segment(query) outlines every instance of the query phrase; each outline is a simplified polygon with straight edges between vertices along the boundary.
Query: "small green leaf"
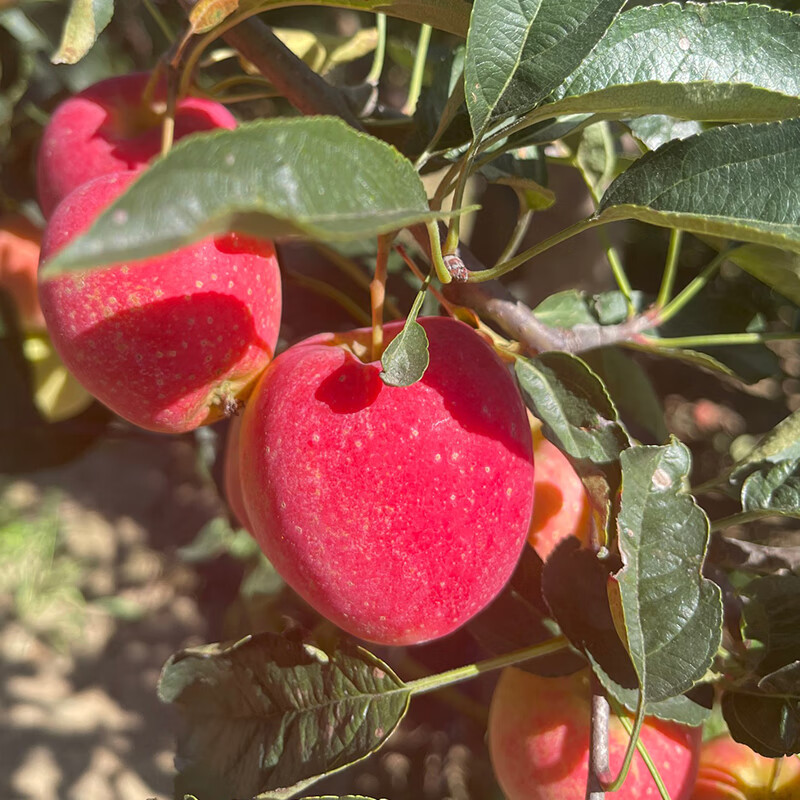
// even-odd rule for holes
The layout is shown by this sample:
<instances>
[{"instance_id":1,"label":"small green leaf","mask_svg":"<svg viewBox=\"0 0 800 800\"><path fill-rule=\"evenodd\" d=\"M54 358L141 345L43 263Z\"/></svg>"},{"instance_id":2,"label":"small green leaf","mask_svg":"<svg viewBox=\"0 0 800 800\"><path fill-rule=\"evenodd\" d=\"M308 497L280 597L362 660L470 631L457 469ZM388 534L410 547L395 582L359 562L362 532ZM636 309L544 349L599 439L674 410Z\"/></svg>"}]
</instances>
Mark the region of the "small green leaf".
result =
<instances>
[{"instance_id":1,"label":"small green leaf","mask_svg":"<svg viewBox=\"0 0 800 800\"><path fill-rule=\"evenodd\" d=\"M490 183L509 186L515 190L521 198L525 208L532 211L543 210L552 206L556 200L555 193L544 185L547 179L546 167L543 160L531 158L521 159L511 154L504 154L483 166L479 171Z\"/></svg>"},{"instance_id":2,"label":"small green leaf","mask_svg":"<svg viewBox=\"0 0 800 800\"><path fill-rule=\"evenodd\" d=\"M598 195L605 191L614 175L617 160L614 140L611 134L609 123L605 121L601 121L588 126L583 130L576 154L576 161L588 184Z\"/></svg>"},{"instance_id":3,"label":"small green leaf","mask_svg":"<svg viewBox=\"0 0 800 800\"><path fill-rule=\"evenodd\" d=\"M94 44L100 34L112 19L114 11L114 0L72 0L69 12L64 24L61 42L58 49L51 58L52 64L75 64L86 55Z\"/></svg>"},{"instance_id":4,"label":"small green leaf","mask_svg":"<svg viewBox=\"0 0 800 800\"><path fill-rule=\"evenodd\" d=\"M386 385L398 387L410 386L422 378L429 364L429 352L427 335L424 329L416 320L426 295L427 281L416 297L410 312L402 329L389 344L381 359L382 369L380 376Z\"/></svg>"},{"instance_id":5,"label":"small green leaf","mask_svg":"<svg viewBox=\"0 0 800 800\"><path fill-rule=\"evenodd\" d=\"M783 516L800 517L800 459L778 461L775 465L765 465L747 477L742 486L741 500L743 511L757 511L762 510Z\"/></svg>"},{"instance_id":6,"label":"small green leaf","mask_svg":"<svg viewBox=\"0 0 800 800\"><path fill-rule=\"evenodd\" d=\"M240 0L198 0L189 13L189 21L192 33L197 34L205 33L213 29L238 9Z\"/></svg>"},{"instance_id":7,"label":"small green leaf","mask_svg":"<svg viewBox=\"0 0 800 800\"><path fill-rule=\"evenodd\" d=\"M654 114L636 118L627 122L632 134L650 150L654 150L670 141L677 139L683 139L703 131L702 123L692 120L683 120L663 115Z\"/></svg>"},{"instance_id":8,"label":"small green leaf","mask_svg":"<svg viewBox=\"0 0 800 800\"><path fill-rule=\"evenodd\" d=\"M735 486L764 462L775 463L782 461L800 459L800 408L783 420L762 438L760 442L743 458L737 462L731 470L730 480Z\"/></svg>"},{"instance_id":9,"label":"small green leaf","mask_svg":"<svg viewBox=\"0 0 800 800\"><path fill-rule=\"evenodd\" d=\"M581 63L577 70L553 93L554 103L540 110L552 116L589 112L615 118L659 114L685 119L736 122L784 119L800 115L800 17L762 5L742 3L703 4L686 2L632 8L620 15L594 50Z\"/></svg>"},{"instance_id":10,"label":"small green leaf","mask_svg":"<svg viewBox=\"0 0 800 800\"><path fill-rule=\"evenodd\" d=\"M575 69L603 36L624 4L624 0L572 0L568 3L558 0L475 0L467 40L465 71L466 100L474 133L477 137L494 122L525 113L534 108Z\"/></svg>"},{"instance_id":11,"label":"small green leaf","mask_svg":"<svg viewBox=\"0 0 800 800\"><path fill-rule=\"evenodd\" d=\"M319 116L296 119L278 118L243 124L239 128L186 137L142 175L97 219L87 233L77 238L48 262L45 272L51 276L63 271L95 268L143 258L176 249L204 237L232 231L267 238L302 235L334 241L354 240L442 217L429 210L425 190L412 164L386 143L356 131L337 118Z\"/></svg>"},{"instance_id":12,"label":"small green leaf","mask_svg":"<svg viewBox=\"0 0 800 800\"><path fill-rule=\"evenodd\" d=\"M703 678L720 644L722 607L719 586L701 576L709 534L707 516L684 489L690 467L690 453L683 444L674 439L668 446L634 446L622 452L622 491L618 543L624 566L616 575L629 650L646 702L656 702L682 694Z\"/></svg>"},{"instance_id":13,"label":"small green leaf","mask_svg":"<svg viewBox=\"0 0 800 800\"><path fill-rule=\"evenodd\" d=\"M178 759L183 766L177 783L182 791L195 793L215 786L212 797L250 797L263 794L283 796L289 787L297 791L319 777L338 770L376 751L387 739L407 711L409 691L384 663L361 648L347 647L328 653L312 646L266 633L249 637L229 647L214 645L184 650L172 656L163 669L158 690L161 701L177 705L186 726L178 741Z\"/></svg>"}]
</instances>

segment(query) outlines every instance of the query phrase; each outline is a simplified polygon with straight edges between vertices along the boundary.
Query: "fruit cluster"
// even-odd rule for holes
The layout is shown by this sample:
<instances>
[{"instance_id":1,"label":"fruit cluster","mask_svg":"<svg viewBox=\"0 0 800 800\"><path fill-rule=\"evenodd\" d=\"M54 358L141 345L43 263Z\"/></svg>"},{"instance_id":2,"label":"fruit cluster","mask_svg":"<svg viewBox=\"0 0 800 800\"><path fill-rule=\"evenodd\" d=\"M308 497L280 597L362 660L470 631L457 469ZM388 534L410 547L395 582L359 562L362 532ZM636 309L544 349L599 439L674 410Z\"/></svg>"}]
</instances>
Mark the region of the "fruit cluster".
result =
<instances>
[{"instance_id":1,"label":"fruit cluster","mask_svg":"<svg viewBox=\"0 0 800 800\"><path fill-rule=\"evenodd\" d=\"M416 643L448 634L490 603L510 577L528 535L533 503L533 444L525 409L511 373L489 345L467 325L447 318L422 319L430 347L430 365L422 380L409 387L389 387L380 379L381 365L366 358L369 331L320 335L289 348L273 361L281 314L280 275L272 244L235 234L204 240L159 257L84 273L67 273L41 281L40 300L52 341L69 368L92 394L125 419L151 430L178 434L231 415L247 400L228 481L233 506L287 582L318 611L357 637L388 644ZM42 264L88 227L140 174L160 150L159 88L144 74L107 79L68 100L56 110L44 134L38 168L39 203L49 218L42 245ZM176 104L174 138L236 125L226 108L207 100L187 98ZM402 327L390 323L383 334L387 345Z\"/></svg>"}]
</instances>

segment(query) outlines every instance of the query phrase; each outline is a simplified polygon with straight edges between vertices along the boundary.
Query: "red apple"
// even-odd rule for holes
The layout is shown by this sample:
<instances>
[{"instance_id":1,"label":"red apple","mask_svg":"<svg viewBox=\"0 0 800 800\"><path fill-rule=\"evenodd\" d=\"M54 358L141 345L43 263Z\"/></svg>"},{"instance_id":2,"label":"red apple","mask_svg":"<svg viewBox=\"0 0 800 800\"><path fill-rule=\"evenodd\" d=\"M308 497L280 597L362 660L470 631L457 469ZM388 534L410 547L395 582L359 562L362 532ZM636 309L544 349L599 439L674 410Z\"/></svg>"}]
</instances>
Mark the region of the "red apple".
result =
<instances>
[{"instance_id":1,"label":"red apple","mask_svg":"<svg viewBox=\"0 0 800 800\"><path fill-rule=\"evenodd\" d=\"M543 678L512 667L502 672L495 690L490 709L488 736L491 760L497 780L508 800L584 800L588 771L590 720L590 672L585 670L566 677ZM672 800L686 800L690 797L697 770L702 731L698 728L647 718L639 736L657 767ZM637 751L623 788L608 797L617 800L644 800L660 798L658 790L642 758ZM609 752L611 772L616 775L621 764L629 739L619 720L612 716L609 728Z\"/></svg>"},{"instance_id":2,"label":"red apple","mask_svg":"<svg viewBox=\"0 0 800 800\"><path fill-rule=\"evenodd\" d=\"M27 329L44 329L44 321L38 299L37 284L37 269L42 231L21 214L7 214L0 217L0 288L9 292L17 307L21 324Z\"/></svg>"},{"instance_id":3,"label":"red apple","mask_svg":"<svg viewBox=\"0 0 800 800\"><path fill-rule=\"evenodd\" d=\"M231 420L226 444L223 468L224 478L224 490L230 508L240 525L246 529L251 531L251 526L242 493L241 482L240 457L240 438L242 415L236 415Z\"/></svg>"},{"instance_id":4,"label":"red apple","mask_svg":"<svg viewBox=\"0 0 800 800\"><path fill-rule=\"evenodd\" d=\"M525 543L533 502L532 444L524 406L511 374L489 345L464 323L437 317L421 319L430 343L430 363L423 379L407 388L390 387L380 380L380 363L361 360L370 331L313 336L281 354L268 368L248 403L241 432L241 463L243 494L255 538L283 578L321 614L359 638L392 645L416 643L449 634L486 606L508 581ZM387 344L402 328L394 322L383 329Z\"/></svg>"},{"instance_id":5,"label":"red apple","mask_svg":"<svg viewBox=\"0 0 800 800\"><path fill-rule=\"evenodd\" d=\"M59 202L78 186L99 175L138 169L144 166L160 152L162 116L146 102L143 96L150 77L149 73L136 73L105 79L87 88L57 107L44 131L38 157L37 178L39 201L43 212L48 218ZM174 140L179 139L192 133L219 128L235 128L235 118L221 104L203 98L185 97L178 102L175 115ZM156 87L154 100L163 104L165 94L163 82Z\"/></svg>"},{"instance_id":6,"label":"red apple","mask_svg":"<svg viewBox=\"0 0 800 800\"><path fill-rule=\"evenodd\" d=\"M543 436L540 421L533 419L532 426L534 460L536 467L534 512L527 540L544 561L560 541L571 535L577 537L585 545L590 541L592 526L591 504L583 483L562 451Z\"/></svg>"},{"instance_id":7,"label":"red apple","mask_svg":"<svg viewBox=\"0 0 800 800\"><path fill-rule=\"evenodd\" d=\"M279 329L281 298L278 264L271 244L232 234L208 239L165 255L92 272L64 274L40 283L40 300L52 341L67 366L91 393L117 413L140 426L156 431L183 432L220 419L248 392L273 355ZM80 187L61 203L46 228L42 250L43 262L85 229L132 181L137 173L104 175Z\"/></svg>"},{"instance_id":8,"label":"red apple","mask_svg":"<svg viewBox=\"0 0 800 800\"><path fill-rule=\"evenodd\" d=\"M800 761L795 757L781 759L780 763L756 753L747 746L734 741L727 733L704 743L701 750L699 774L691 800L794 800L800 796Z\"/></svg>"}]
</instances>

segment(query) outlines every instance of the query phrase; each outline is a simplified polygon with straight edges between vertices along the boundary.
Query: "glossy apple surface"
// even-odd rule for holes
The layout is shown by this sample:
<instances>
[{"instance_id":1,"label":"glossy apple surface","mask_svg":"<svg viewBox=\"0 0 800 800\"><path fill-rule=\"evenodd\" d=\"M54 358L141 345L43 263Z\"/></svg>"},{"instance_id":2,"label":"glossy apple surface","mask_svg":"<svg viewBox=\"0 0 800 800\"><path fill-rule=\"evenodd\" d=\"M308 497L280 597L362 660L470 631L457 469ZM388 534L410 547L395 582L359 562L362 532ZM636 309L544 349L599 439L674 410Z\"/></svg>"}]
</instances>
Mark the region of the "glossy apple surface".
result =
<instances>
[{"instance_id":1,"label":"glossy apple surface","mask_svg":"<svg viewBox=\"0 0 800 800\"><path fill-rule=\"evenodd\" d=\"M325 617L360 638L392 645L416 643L449 634L488 604L510 577L526 540L533 500L532 445L524 407L512 375L492 350L467 324L434 316L420 320L430 342L430 364L422 380L408 387L390 387L381 382L379 362L364 362L357 356L370 331L318 335L286 350L270 365L247 404L241 432L242 487L253 534L282 577ZM385 326L387 343L401 330L400 322Z\"/></svg>"},{"instance_id":2,"label":"glossy apple surface","mask_svg":"<svg viewBox=\"0 0 800 800\"><path fill-rule=\"evenodd\" d=\"M145 102L144 93L151 76L147 73L134 73L102 80L68 99L56 108L44 131L37 162L37 187L40 205L45 216L49 217L56 205L72 191L89 180L101 175L142 168L161 151L161 132L162 116ZM186 97L178 102L175 115L174 141L195 132L236 127L236 120L223 105L204 98ZM165 95L163 85L158 85L153 100L162 105Z\"/></svg>"},{"instance_id":3,"label":"glossy apple surface","mask_svg":"<svg viewBox=\"0 0 800 800\"><path fill-rule=\"evenodd\" d=\"M800 761L795 757L782 758L779 764L774 760L756 753L748 747L733 740L729 735L725 734L705 742L701 750L699 774L691 800L795 800L800 797Z\"/></svg>"},{"instance_id":4,"label":"glossy apple surface","mask_svg":"<svg viewBox=\"0 0 800 800\"><path fill-rule=\"evenodd\" d=\"M590 680L588 669L566 677L543 678L512 667L501 672L491 703L488 735L491 760L498 782L508 800L584 800L588 771L590 720ZM673 800L686 800L690 797L697 770L702 729L648 718L643 725L640 737L654 761ZM643 760L636 752L627 778L620 790L607 796L616 800L658 800L660 794ZM612 774L617 775L628 743L628 736L618 719L612 715L609 728L609 757Z\"/></svg>"},{"instance_id":5,"label":"glossy apple surface","mask_svg":"<svg viewBox=\"0 0 800 800\"><path fill-rule=\"evenodd\" d=\"M540 421L533 419L532 424L534 462L536 466L535 481L535 505L528 538L530 544L542 559L546 559L559 542L568 536L575 536L585 545L590 541L592 521L591 504L583 483L564 454L542 434Z\"/></svg>"},{"instance_id":6,"label":"glossy apple surface","mask_svg":"<svg viewBox=\"0 0 800 800\"><path fill-rule=\"evenodd\" d=\"M52 341L68 367L91 393L118 414L146 429L173 433L187 431L224 417L250 389L273 355L280 323L281 295L278 265L272 244L233 234L208 240L144 261L89 272L64 274L40 283L40 300ZM43 263L80 232L135 179L135 172L102 176L78 188L56 209L45 231L42 250Z\"/></svg>"}]
</instances>

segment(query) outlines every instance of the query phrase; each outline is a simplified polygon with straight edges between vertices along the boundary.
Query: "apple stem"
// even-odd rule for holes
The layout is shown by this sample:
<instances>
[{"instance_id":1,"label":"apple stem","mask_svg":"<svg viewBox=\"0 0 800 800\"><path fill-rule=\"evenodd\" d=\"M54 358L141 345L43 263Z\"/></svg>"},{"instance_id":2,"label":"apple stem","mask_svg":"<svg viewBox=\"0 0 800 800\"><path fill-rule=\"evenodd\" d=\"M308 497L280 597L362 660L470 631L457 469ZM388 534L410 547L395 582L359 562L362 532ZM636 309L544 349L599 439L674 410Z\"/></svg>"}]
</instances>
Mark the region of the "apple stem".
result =
<instances>
[{"instance_id":1,"label":"apple stem","mask_svg":"<svg viewBox=\"0 0 800 800\"><path fill-rule=\"evenodd\" d=\"M402 110L405 115L413 116L415 112L422 87L425 68L432 30L431 26L427 24L423 24L420 31L417 48L409 88L408 96L405 104Z\"/></svg>"},{"instance_id":2,"label":"apple stem","mask_svg":"<svg viewBox=\"0 0 800 800\"><path fill-rule=\"evenodd\" d=\"M672 296L682 242L682 231L679 229L671 229L669 245L661 284L655 305L658 308L664 308L670 300Z\"/></svg>"},{"instance_id":3,"label":"apple stem","mask_svg":"<svg viewBox=\"0 0 800 800\"><path fill-rule=\"evenodd\" d=\"M380 360L383 352L383 314L385 302L388 259L391 243L393 237L389 235L378 236L376 258L375 275L370 284L370 293L372 317L372 349L371 360L376 361Z\"/></svg>"},{"instance_id":4,"label":"apple stem","mask_svg":"<svg viewBox=\"0 0 800 800\"><path fill-rule=\"evenodd\" d=\"M496 670L522 662L549 655L565 649L570 645L565 636L559 636L536 645L524 648L487 660L416 680L405 684L405 688L413 695L425 693L474 678L484 673Z\"/></svg>"}]
</instances>

